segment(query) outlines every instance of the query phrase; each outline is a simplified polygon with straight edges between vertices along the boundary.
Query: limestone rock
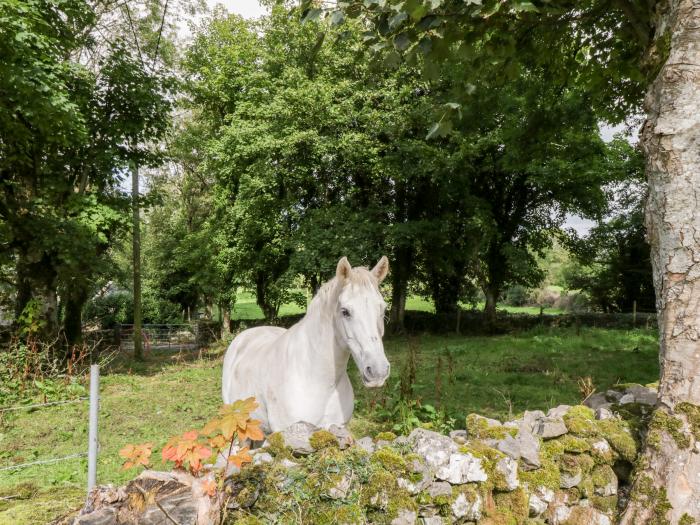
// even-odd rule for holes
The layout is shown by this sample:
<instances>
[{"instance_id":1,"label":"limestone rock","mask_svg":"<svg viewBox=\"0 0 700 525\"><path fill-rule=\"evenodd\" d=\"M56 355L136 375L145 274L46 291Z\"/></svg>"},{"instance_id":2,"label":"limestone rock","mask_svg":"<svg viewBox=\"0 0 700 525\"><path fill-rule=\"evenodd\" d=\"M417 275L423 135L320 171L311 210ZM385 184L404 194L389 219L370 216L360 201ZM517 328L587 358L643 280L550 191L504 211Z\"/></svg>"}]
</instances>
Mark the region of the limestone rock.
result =
<instances>
[{"instance_id":1,"label":"limestone rock","mask_svg":"<svg viewBox=\"0 0 700 525\"><path fill-rule=\"evenodd\" d=\"M422 525L443 525L443 519L439 516L432 516L430 517L422 517L421 519Z\"/></svg>"},{"instance_id":2,"label":"limestone rock","mask_svg":"<svg viewBox=\"0 0 700 525\"><path fill-rule=\"evenodd\" d=\"M433 468L439 468L449 463L451 454L457 452L458 448L456 443L450 437L432 431L420 428L415 428L408 437L408 441L414 453L422 457L427 465Z\"/></svg>"},{"instance_id":3,"label":"limestone rock","mask_svg":"<svg viewBox=\"0 0 700 525\"><path fill-rule=\"evenodd\" d=\"M609 419L613 417L613 413L612 412L608 407L604 406L599 406L595 411L595 418L598 420L604 420ZM608 406L612 406L609 403Z\"/></svg>"},{"instance_id":4,"label":"limestone rock","mask_svg":"<svg viewBox=\"0 0 700 525\"><path fill-rule=\"evenodd\" d=\"M539 440L530 433L526 432L521 429L515 439L518 443L520 454L520 458L522 459L526 469L536 469L540 467L541 463L539 454L540 444Z\"/></svg>"},{"instance_id":5,"label":"limestone rock","mask_svg":"<svg viewBox=\"0 0 700 525\"><path fill-rule=\"evenodd\" d=\"M502 486L497 487L501 490L505 490L510 491L514 490L520 486L520 483L518 477L518 462L509 457L506 457L499 460L496 464L495 469L500 475L503 481Z\"/></svg>"},{"instance_id":6,"label":"limestone rock","mask_svg":"<svg viewBox=\"0 0 700 525\"><path fill-rule=\"evenodd\" d=\"M599 392L591 395L583 401L583 405L595 410L603 406L607 407L611 405L611 404L606 393Z\"/></svg>"},{"instance_id":7,"label":"limestone rock","mask_svg":"<svg viewBox=\"0 0 700 525\"><path fill-rule=\"evenodd\" d=\"M475 520L479 520L481 516L482 501L480 496L476 493L472 498L468 498L466 494L460 493L451 505L452 514L456 519Z\"/></svg>"},{"instance_id":8,"label":"limestone rock","mask_svg":"<svg viewBox=\"0 0 700 525\"><path fill-rule=\"evenodd\" d=\"M432 483L428 486L427 491L431 498L434 498L440 496L450 496L452 493L452 488L450 484L446 482L437 481Z\"/></svg>"},{"instance_id":9,"label":"limestone rock","mask_svg":"<svg viewBox=\"0 0 700 525\"><path fill-rule=\"evenodd\" d=\"M454 453L450 455L447 465L441 466L437 471L435 475L437 479L447 481L452 484L462 484L472 482L487 481L487 475L482 466L482 460L468 453Z\"/></svg>"},{"instance_id":10,"label":"limestone rock","mask_svg":"<svg viewBox=\"0 0 700 525\"><path fill-rule=\"evenodd\" d=\"M582 474L580 470L573 472L567 472L565 471L561 472L560 481L560 487L564 489L569 489L574 487L580 484L582 480Z\"/></svg>"},{"instance_id":11,"label":"limestone rock","mask_svg":"<svg viewBox=\"0 0 700 525\"><path fill-rule=\"evenodd\" d=\"M254 465L258 465L266 463L270 463L274 460L273 459L272 455L266 452L257 452L253 457L253 463Z\"/></svg>"},{"instance_id":12,"label":"limestone rock","mask_svg":"<svg viewBox=\"0 0 700 525\"><path fill-rule=\"evenodd\" d=\"M539 517L547 510L548 504L537 495L533 492L529 497L528 505L529 509L529 517Z\"/></svg>"},{"instance_id":13,"label":"limestone rock","mask_svg":"<svg viewBox=\"0 0 700 525\"><path fill-rule=\"evenodd\" d=\"M547 417L554 418L561 418L568 412L571 407L570 405L563 404L550 409L547 413Z\"/></svg>"},{"instance_id":14,"label":"limestone rock","mask_svg":"<svg viewBox=\"0 0 700 525\"><path fill-rule=\"evenodd\" d=\"M633 394L627 393L620 398L619 403L621 405L633 403L635 402L635 397Z\"/></svg>"},{"instance_id":15,"label":"limestone rock","mask_svg":"<svg viewBox=\"0 0 700 525\"><path fill-rule=\"evenodd\" d=\"M355 445L360 448L371 454L375 451L375 447L373 439L367 436L362 438L361 438L355 442Z\"/></svg>"},{"instance_id":16,"label":"limestone rock","mask_svg":"<svg viewBox=\"0 0 700 525\"><path fill-rule=\"evenodd\" d=\"M450 438L454 440L457 443L462 444L466 443L468 437L467 436L467 431L463 429L459 429L461 430L454 430L449 433Z\"/></svg>"},{"instance_id":17,"label":"limestone rock","mask_svg":"<svg viewBox=\"0 0 700 525\"><path fill-rule=\"evenodd\" d=\"M398 511L398 512L396 517L391 521L391 525L414 525L417 520L417 514L415 511L407 509L402 509Z\"/></svg>"},{"instance_id":18,"label":"limestone rock","mask_svg":"<svg viewBox=\"0 0 700 525\"><path fill-rule=\"evenodd\" d=\"M302 421L293 424L280 433L283 438L286 446L290 447L295 454L302 455L306 455L311 454L314 450L309 441L312 434L321 429L310 423Z\"/></svg>"},{"instance_id":19,"label":"limestone rock","mask_svg":"<svg viewBox=\"0 0 700 525\"><path fill-rule=\"evenodd\" d=\"M566 425L561 417L551 417L547 416L538 421L536 431L535 433L543 439L548 439L558 437L567 433L568 431Z\"/></svg>"},{"instance_id":20,"label":"limestone rock","mask_svg":"<svg viewBox=\"0 0 700 525\"><path fill-rule=\"evenodd\" d=\"M611 521L609 517L600 511L592 507L579 505L570 508L569 516L566 518L572 523L584 523L587 525L611 525Z\"/></svg>"},{"instance_id":21,"label":"limestone rock","mask_svg":"<svg viewBox=\"0 0 700 525\"><path fill-rule=\"evenodd\" d=\"M353 444L354 440L350 432L346 427L342 426L335 425L331 425L327 430L334 435L338 441L339 447L342 450L344 450Z\"/></svg>"}]
</instances>

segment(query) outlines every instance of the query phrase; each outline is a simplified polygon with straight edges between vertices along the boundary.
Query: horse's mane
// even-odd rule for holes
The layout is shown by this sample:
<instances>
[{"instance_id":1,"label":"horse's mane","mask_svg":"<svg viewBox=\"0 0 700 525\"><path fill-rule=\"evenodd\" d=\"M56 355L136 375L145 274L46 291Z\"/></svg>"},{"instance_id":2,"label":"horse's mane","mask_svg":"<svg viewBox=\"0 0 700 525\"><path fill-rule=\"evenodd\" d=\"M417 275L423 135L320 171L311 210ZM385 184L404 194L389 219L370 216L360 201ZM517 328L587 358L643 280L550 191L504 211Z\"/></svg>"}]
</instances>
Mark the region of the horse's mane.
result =
<instances>
[{"instance_id":1,"label":"horse's mane","mask_svg":"<svg viewBox=\"0 0 700 525\"><path fill-rule=\"evenodd\" d=\"M307 309L306 317L323 310L328 305L336 302L343 286L339 286L338 277L334 277L322 285L314 296ZM344 285L351 284L363 287L370 287L378 290L379 285L375 276L365 267L353 267L344 282Z\"/></svg>"}]
</instances>

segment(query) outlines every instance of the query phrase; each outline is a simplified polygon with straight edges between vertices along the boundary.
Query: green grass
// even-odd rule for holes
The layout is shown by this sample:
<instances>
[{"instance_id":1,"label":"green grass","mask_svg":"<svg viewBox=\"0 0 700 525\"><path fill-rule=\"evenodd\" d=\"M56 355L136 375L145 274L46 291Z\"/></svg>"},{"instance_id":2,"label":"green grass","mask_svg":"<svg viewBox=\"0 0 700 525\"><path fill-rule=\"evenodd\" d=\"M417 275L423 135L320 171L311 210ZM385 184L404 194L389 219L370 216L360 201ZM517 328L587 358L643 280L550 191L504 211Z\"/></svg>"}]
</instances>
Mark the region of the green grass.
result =
<instances>
[{"instance_id":1,"label":"green grass","mask_svg":"<svg viewBox=\"0 0 700 525\"><path fill-rule=\"evenodd\" d=\"M603 390L619 382L649 383L658 379L657 338L654 331L583 329L578 336L574 329L543 329L521 334L492 337L472 337L426 335L412 339L418 350L417 380L414 386L415 397L424 403L441 406L462 425L464 416L471 412L502 418L526 409L544 409L562 403L574 404L581 400L576 383L579 377L590 375L597 390ZM172 435L200 426L214 414L220 402L221 347L205 359L194 356L188 361L164 353L151 355L145 364L116 363L102 378L98 483L121 483L133 476L133 472L121 472L118 450L126 444L153 441L158 448ZM0 473L0 497L22 496L16 499L0 500L0 524L44 523L80 507L85 497L86 460L79 459L59 463ZM87 450L87 405L79 404L7 414L0 421L0 466L61 456ZM369 391L359 384L355 364L350 365L357 399L353 430L361 432L391 426L390 422L382 421L381 407L396 391L401 369L406 359L408 342L405 337L387 338L385 345L392 367L391 378L383 389ZM442 356L441 397L436 397L436 367L438 356ZM447 350L453 356L452 372L448 368ZM156 468L160 465L157 451L154 455Z\"/></svg>"},{"instance_id":2,"label":"green grass","mask_svg":"<svg viewBox=\"0 0 700 525\"><path fill-rule=\"evenodd\" d=\"M265 318L262 312L256 303L254 294L247 291L238 291L237 298L232 313L232 318L240 320L257 320ZM406 302L406 310L411 311L421 311L434 313L435 309L432 301L418 296L409 296ZM541 309L537 306L520 306L498 305L499 310L503 310L512 313L516 313L539 314ZM280 316L295 315L305 312L305 309L293 303L289 303L281 305L280 312ZM560 314L565 312L563 310L556 308L545 308L544 312L548 314ZM480 310L484 307L484 303L478 303L474 306ZM471 305L462 304L461 306L466 309L471 308Z\"/></svg>"}]
</instances>

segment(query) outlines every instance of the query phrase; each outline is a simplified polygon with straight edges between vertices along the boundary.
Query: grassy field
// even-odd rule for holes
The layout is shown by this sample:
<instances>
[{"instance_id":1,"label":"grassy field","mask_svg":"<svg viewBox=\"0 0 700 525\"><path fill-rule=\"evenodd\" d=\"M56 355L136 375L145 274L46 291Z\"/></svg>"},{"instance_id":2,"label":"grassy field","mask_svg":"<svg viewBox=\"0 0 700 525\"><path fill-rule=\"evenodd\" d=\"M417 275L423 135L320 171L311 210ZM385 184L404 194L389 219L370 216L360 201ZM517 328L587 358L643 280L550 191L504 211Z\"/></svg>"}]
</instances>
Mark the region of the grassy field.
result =
<instances>
[{"instance_id":1,"label":"grassy field","mask_svg":"<svg viewBox=\"0 0 700 525\"><path fill-rule=\"evenodd\" d=\"M351 362L351 373L357 398L352 427L356 435L391 427L385 406L390 407L397 394L399 378L411 344L417 353L417 375L413 387L416 400L443 408L462 427L464 416L471 412L502 418L527 409L544 409L562 403L577 403L581 398L577 384L579 378L589 376L599 391L621 382L650 383L658 378L657 337L654 332L593 329L574 330L542 329L521 334L492 337L424 336L408 339L404 337L387 339L385 347L392 366L391 378L383 389L368 391L359 384L355 367ZM222 344L203 356L150 355L147 362L139 365L118 361L102 376L98 483L121 483L134 475L121 471L118 450L126 444L152 441L159 447L172 435L197 427L214 414L219 401ZM28 524L43 523L77 509L83 503L87 461L81 459L11 471L0 471L0 524ZM87 405L75 404L24 412L4 413L0 422L0 467L85 451L87 441ZM436 387L438 357L442 362L440 378Z\"/></svg>"},{"instance_id":2,"label":"grassy field","mask_svg":"<svg viewBox=\"0 0 700 525\"><path fill-rule=\"evenodd\" d=\"M245 291L239 291L237 295L237 299L232 312L232 319L253 320L263 319L263 313L256 303L255 297L252 293ZM434 312L434 307L432 302L421 297L416 296L412 296L407 299L406 306L406 310ZM499 309L504 310L510 313L540 314L540 308L536 306L521 306L523 307L504 305L499 305ZM305 308L302 308L296 304L283 304L280 309L280 316L293 315L305 312ZM559 314L564 312L560 309L554 308L546 308L545 312L549 314ZM477 303L476 308L483 309L483 303ZM463 308L470 308L472 305L462 305Z\"/></svg>"}]
</instances>

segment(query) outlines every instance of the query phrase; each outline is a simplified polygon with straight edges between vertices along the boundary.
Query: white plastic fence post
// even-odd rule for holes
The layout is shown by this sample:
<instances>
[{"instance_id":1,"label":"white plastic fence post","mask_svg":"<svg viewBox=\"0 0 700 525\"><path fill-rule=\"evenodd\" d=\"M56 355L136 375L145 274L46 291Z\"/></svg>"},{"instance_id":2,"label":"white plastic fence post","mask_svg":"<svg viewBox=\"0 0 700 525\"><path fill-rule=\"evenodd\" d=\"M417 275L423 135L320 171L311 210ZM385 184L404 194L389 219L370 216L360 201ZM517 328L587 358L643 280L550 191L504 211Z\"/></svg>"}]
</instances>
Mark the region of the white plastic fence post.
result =
<instances>
[{"instance_id":1,"label":"white plastic fence post","mask_svg":"<svg viewBox=\"0 0 700 525\"><path fill-rule=\"evenodd\" d=\"M97 458L98 452L98 427L99 397L99 364L92 364L90 368L90 394L89 417L88 471L88 475L87 490L89 495L91 491L96 485Z\"/></svg>"}]
</instances>

